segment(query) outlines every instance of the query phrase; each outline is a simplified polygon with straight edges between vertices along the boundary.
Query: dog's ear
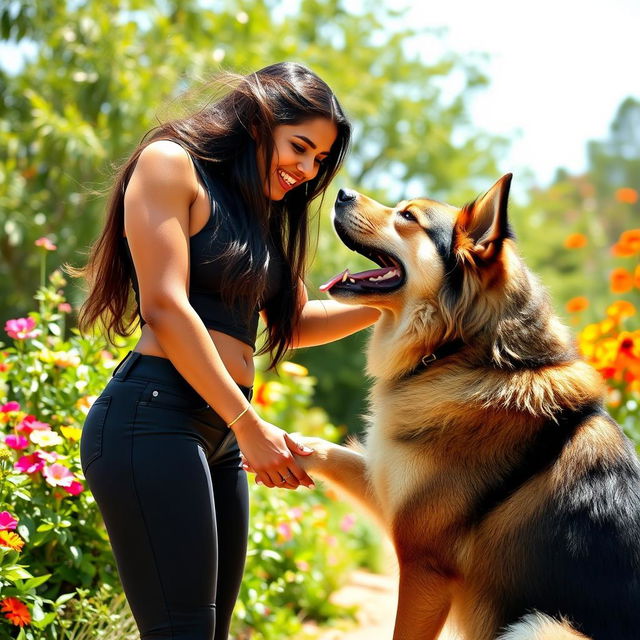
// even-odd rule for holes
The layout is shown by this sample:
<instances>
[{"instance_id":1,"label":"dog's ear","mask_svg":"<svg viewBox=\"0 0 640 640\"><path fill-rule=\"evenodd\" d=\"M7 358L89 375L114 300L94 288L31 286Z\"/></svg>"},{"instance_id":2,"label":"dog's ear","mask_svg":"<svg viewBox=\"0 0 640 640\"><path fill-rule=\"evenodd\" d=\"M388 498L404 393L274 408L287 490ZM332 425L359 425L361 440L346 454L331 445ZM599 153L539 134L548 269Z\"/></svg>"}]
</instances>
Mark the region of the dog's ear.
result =
<instances>
[{"instance_id":1,"label":"dog's ear","mask_svg":"<svg viewBox=\"0 0 640 640\"><path fill-rule=\"evenodd\" d=\"M474 255L484 261L490 261L498 255L501 249L504 239L510 236L507 217L507 204L512 176L510 172L501 178L483 195L462 209L456 221L456 235L468 238L469 242L468 250Z\"/></svg>"}]
</instances>

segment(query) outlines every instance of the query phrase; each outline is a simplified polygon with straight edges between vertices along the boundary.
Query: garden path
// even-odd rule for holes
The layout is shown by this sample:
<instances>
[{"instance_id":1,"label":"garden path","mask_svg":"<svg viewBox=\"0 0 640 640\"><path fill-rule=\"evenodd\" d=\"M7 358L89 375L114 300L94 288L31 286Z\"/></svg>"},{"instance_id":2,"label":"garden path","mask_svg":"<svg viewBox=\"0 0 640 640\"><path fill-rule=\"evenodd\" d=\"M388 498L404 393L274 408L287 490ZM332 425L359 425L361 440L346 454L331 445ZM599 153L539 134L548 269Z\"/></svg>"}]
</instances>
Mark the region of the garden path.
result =
<instances>
[{"instance_id":1,"label":"garden path","mask_svg":"<svg viewBox=\"0 0 640 640\"><path fill-rule=\"evenodd\" d=\"M388 640L392 639L397 597L397 577L390 573L383 575L357 570L351 576L349 582L334 595L332 601L346 606L357 605L358 609L356 627L352 623L348 629L331 629L319 636L318 640Z\"/></svg>"}]
</instances>

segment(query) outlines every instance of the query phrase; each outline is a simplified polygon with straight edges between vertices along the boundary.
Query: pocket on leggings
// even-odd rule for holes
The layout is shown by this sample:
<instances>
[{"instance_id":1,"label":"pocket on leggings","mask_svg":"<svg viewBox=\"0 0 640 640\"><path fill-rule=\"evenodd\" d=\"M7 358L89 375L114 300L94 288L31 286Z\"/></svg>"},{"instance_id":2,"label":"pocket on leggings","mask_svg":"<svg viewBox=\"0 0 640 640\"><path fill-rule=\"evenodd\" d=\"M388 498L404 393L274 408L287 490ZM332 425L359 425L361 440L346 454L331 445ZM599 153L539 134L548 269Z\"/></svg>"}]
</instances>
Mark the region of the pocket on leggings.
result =
<instances>
[{"instance_id":1,"label":"pocket on leggings","mask_svg":"<svg viewBox=\"0 0 640 640\"><path fill-rule=\"evenodd\" d=\"M195 390L190 387L186 388L178 388L152 381L146 385L138 403L141 406L154 407L165 410L174 410L182 412L198 412L207 409L209 405L206 402Z\"/></svg>"},{"instance_id":2,"label":"pocket on leggings","mask_svg":"<svg viewBox=\"0 0 640 640\"><path fill-rule=\"evenodd\" d=\"M110 396L101 396L95 400L87 415L83 426L80 444L80 449L81 467L84 474L91 464L102 455L102 446L104 426L112 397Z\"/></svg>"}]
</instances>

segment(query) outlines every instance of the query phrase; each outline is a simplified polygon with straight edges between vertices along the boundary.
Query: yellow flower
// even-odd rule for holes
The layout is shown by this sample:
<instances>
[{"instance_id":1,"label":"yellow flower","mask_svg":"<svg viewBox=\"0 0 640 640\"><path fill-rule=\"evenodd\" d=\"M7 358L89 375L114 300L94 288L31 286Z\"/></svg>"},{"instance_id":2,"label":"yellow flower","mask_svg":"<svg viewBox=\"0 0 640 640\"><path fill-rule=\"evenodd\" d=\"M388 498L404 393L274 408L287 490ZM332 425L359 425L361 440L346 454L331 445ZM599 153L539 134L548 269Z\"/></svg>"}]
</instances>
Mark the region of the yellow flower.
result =
<instances>
[{"instance_id":1,"label":"yellow flower","mask_svg":"<svg viewBox=\"0 0 640 640\"><path fill-rule=\"evenodd\" d=\"M605 335L611 331L616 328L617 324L615 320L611 318L607 318L599 322L600 331L602 335Z\"/></svg>"},{"instance_id":2,"label":"yellow flower","mask_svg":"<svg viewBox=\"0 0 640 640\"><path fill-rule=\"evenodd\" d=\"M582 331L580 335L580 340L587 342L593 342L599 338L601 334L601 330L599 324L588 324Z\"/></svg>"},{"instance_id":3,"label":"yellow flower","mask_svg":"<svg viewBox=\"0 0 640 640\"><path fill-rule=\"evenodd\" d=\"M60 430L64 436L68 439L73 441L77 441L80 439L82 430L80 428L69 426L60 426Z\"/></svg>"},{"instance_id":4,"label":"yellow flower","mask_svg":"<svg viewBox=\"0 0 640 640\"><path fill-rule=\"evenodd\" d=\"M308 375L308 369L301 365L297 363L289 361L283 361L280 365L280 367L284 373L293 376L303 377Z\"/></svg>"},{"instance_id":5,"label":"yellow flower","mask_svg":"<svg viewBox=\"0 0 640 640\"><path fill-rule=\"evenodd\" d=\"M62 351L60 352L56 352L53 354L54 358L53 361L55 365L63 368L70 367L77 367L81 362L80 357L75 353L70 351L66 352Z\"/></svg>"},{"instance_id":6,"label":"yellow flower","mask_svg":"<svg viewBox=\"0 0 640 640\"><path fill-rule=\"evenodd\" d=\"M617 321L621 320L621 319L633 316L637 312L633 304L627 301L619 300L609 305L606 311L607 315L611 318L613 318Z\"/></svg>"},{"instance_id":7,"label":"yellow flower","mask_svg":"<svg viewBox=\"0 0 640 640\"><path fill-rule=\"evenodd\" d=\"M24 540L18 535L13 532L4 530L0 530L0 546L4 547L9 548L16 551L21 551L24 544Z\"/></svg>"}]
</instances>

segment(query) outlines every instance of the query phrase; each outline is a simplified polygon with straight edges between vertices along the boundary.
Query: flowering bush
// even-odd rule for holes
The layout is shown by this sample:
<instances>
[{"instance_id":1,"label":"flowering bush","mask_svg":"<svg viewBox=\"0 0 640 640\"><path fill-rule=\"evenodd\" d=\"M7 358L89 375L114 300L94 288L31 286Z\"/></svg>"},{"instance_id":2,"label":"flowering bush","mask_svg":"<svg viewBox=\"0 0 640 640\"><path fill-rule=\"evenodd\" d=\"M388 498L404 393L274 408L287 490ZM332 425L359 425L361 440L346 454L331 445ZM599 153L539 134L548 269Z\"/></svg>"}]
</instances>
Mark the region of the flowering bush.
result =
<instances>
[{"instance_id":1,"label":"flowering bush","mask_svg":"<svg viewBox=\"0 0 640 640\"><path fill-rule=\"evenodd\" d=\"M46 254L56 246L41 239L37 244L42 254L41 286L35 296L40 310L6 321L3 328L13 343L0 345L0 638L49 640L105 637L111 640L137 638L122 592L104 525L81 472L78 445L85 416L117 362L132 345L126 343L116 354L106 350L100 339L83 338L76 329L65 329L66 315L72 310L63 295L64 279L58 270L45 280ZM355 563L375 557L375 538L363 522L357 521L349 509L321 492L272 490L252 485L252 524L246 573L233 625L238 638L266 639L288 637L300 630L303 618L324 620L344 612L329 603L329 597ZM255 401L258 410L268 419L281 427L337 440L342 432L328 422L322 410L309 407L314 381L301 366L283 362L280 375L258 374Z\"/></svg>"},{"instance_id":2,"label":"flowering bush","mask_svg":"<svg viewBox=\"0 0 640 640\"><path fill-rule=\"evenodd\" d=\"M79 461L78 443L84 416L103 384L114 361L112 355L98 347L98 343L81 337L75 329L66 340L65 321L70 308L64 299L62 288L66 283L60 271L54 271L46 282L44 278L46 253L56 248L51 242L42 238L36 243L42 253L42 283L35 297L40 307L26 317L7 320L3 328L14 344L0 345L0 499L0 637L39 638L59 638L68 603L82 587L92 588L104 581L113 583L113 561L93 498L85 489Z\"/></svg>"},{"instance_id":3,"label":"flowering bush","mask_svg":"<svg viewBox=\"0 0 640 640\"><path fill-rule=\"evenodd\" d=\"M631 300L617 299L610 303L599 319L584 326L579 334L579 344L582 354L602 375L608 386L608 403L610 411L636 443L640 446L640 430L636 422L640 389L640 329L636 307ZM610 251L616 264L609 274L610 291L614 294L623 294L637 303L640 298L640 229L631 229L623 232ZM578 297L568 301L566 308L572 315L588 310L589 302L585 297ZM621 190L625 198L631 198L633 190Z\"/></svg>"}]
</instances>

